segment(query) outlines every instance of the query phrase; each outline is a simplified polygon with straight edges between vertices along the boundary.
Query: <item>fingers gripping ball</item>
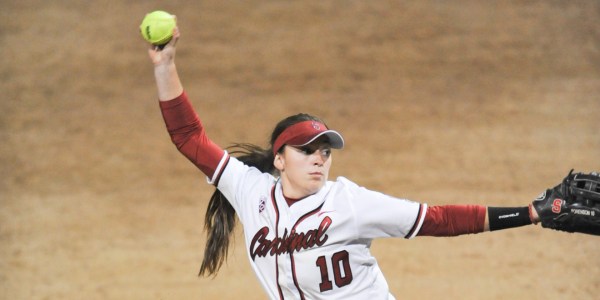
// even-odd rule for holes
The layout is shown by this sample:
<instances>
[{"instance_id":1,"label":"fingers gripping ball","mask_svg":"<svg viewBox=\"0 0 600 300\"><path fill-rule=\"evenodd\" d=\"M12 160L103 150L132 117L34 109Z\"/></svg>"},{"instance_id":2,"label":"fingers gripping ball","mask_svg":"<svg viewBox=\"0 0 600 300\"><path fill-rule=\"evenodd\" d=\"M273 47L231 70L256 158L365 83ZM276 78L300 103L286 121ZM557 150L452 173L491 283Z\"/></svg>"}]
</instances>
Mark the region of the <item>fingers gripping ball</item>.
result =
<instances>
[{"instance_id":1,"label":"fingers gripping ball","mask_svg":"<svg viewBox=\"0 0 600 300\"><path fill-rule=\"evenodd\" d=\"M171 39L173 34L173 30L176 25L176 20L175 16L168 13L168 12L158 10L147 14L142 21L140 27L140 31L144 39L152 44L160 47L164 47Z\"/></svg>"}]
</instances>

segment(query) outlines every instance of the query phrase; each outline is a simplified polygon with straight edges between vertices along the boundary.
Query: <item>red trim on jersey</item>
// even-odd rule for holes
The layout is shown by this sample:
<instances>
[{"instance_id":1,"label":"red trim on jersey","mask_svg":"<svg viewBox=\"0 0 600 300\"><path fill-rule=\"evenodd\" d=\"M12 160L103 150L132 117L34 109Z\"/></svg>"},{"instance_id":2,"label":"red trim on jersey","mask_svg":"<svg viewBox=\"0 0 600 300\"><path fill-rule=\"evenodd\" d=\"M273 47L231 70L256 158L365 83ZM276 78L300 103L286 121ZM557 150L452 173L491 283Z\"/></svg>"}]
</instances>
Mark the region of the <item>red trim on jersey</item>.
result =
<instances>
[{"instance_id":1,"label":"red trim on jersey","mask_svg":"<svg viewBox=\"0 0 600 300\"><path fill-rule=\"evenodd\" d=\"M308 197L312 195L310 195L297 199L291 198L289 198L284 195L284 197L288 206L291 206L299 201Z\"/></svg>"},{"instance_id":2,"label":"red trim on jersey","mask_svg":"<svg viewBox=\"0 0 600 300\"><path fill-rule=\"evenodd\" d=\"M295 264L293 255L293 251L291 251L290 254L290 260L292 272L293 281L300 295L300 299L304 300L305 299L304 294L301 289L298 282L295 269ZM297 220L295 224L293 226L291 232L295 232L297 226L304 220L310 216L316 214L322 208L323 204L323 203L313 210L307 213Z\"/></svg>"},{"instance_id":3,"label":"red trim on jersey","mask_svg":"<svg viewBox=\"0 0 600 300\"><path fill-rule=\"evenodd\" d=\"M225 157L225 161L222 166L222 167L215 171L218 172L215 177L213 183L217 187L222 174L229 162L230 157L228 154L226 158Z\"/></svg>"},{"instance_id":4,"label":"red trim on jersey","mask_svg":"<svg viewBox=\"0 0 600 300\"><path fill-rule=\"evenodd\" d=\"M423 215L422 211L424 206L423 204L420 204L419 207L417 218L414 223L411 229L405 236L407 239L413 236L413 235L415 231L419 226L419 225L423 216Z\"/></svg>"},{"instance_id":5,"label":"red trim on jersey","mask_svg":"<svg viewBox=\"0 0 600 300\"><path fill-rule=\"evenodd\" d=\"M176 146L180 152L199 168L207 177L212 178L224 154L224 150L222 149L207 137L203 126L199 118L188 99L185 90L181 95L171 100L159 102L164 121L172 141Z\"/></svg>"},{"instance_id":6,"label":"red trim on jersey","mask_svg":"<svg viewBox=\"0 0 600 300\"><path fill-rule=\"evenodd\" d=\"M417 236L455 236L465 234L479 233L484 231L484 227L486 212L486 207L478 205L447 205L443 206L429 206L422 226Z\"/></svg>"},{"instance_id":7,"label":"red trim on jersey","mask_svg":"<svg viewBox=\"0 0 600 300\"><path fill-rule=\"evenodd\" d=\"M276 201L275 194L276 184L274 184L272 188L271 195L271 197L272 203L274 207L276 220L275 225L275 237L278 237L278 235L279 211ZM283 294L281 288L279 284L278 260L278 255L275 255L275 260L276 282L280 299L284 299Z\"/></svg>"}]
</instances>

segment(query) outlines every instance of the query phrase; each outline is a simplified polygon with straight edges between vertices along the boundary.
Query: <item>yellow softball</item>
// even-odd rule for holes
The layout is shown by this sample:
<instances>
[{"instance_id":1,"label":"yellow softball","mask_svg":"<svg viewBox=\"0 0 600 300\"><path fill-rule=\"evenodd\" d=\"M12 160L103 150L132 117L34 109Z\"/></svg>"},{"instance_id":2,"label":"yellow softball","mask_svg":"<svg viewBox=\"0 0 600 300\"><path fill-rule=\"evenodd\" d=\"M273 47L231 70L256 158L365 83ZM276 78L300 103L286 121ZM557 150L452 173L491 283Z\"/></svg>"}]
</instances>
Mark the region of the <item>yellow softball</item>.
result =
<instances>
[{"instance_id":1,"label":"yellow softball","mask_svg":"<svg viewBox=\"0 0 600 300\"><path fill-rule=\"evenodd\" d=\"M157 10L149 13L144 17L140 26L140 31L144 39L154 45L160 45L168 43L172 37L173 30L176 25L176 20L175 16L164 11Z\"/></svg>"}]
</instances>

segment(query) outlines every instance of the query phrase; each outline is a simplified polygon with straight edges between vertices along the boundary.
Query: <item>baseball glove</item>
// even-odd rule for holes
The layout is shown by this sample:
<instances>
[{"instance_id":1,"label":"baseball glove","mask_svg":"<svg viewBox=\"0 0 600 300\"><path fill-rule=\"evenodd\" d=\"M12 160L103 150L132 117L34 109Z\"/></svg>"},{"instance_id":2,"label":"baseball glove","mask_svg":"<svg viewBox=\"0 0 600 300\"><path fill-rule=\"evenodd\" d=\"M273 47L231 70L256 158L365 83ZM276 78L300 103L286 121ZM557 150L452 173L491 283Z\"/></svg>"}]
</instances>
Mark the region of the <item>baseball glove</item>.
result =
<instances>
[{"instance_id":1,"label":"baseball glove","mask_svg":"<svg viewBox=\"0 0 600 300\"><path fill-rule=\"evenodd\" d=\"M557 230L569 232L577 232L595 235L600 235L600 174L593 172L588 174L580 173L573 173L572 169L561 183L553 188L547 190L535 199L530 206L530 210L534 208L539 217L542 227Z\"/></svg>"}]
</instances>

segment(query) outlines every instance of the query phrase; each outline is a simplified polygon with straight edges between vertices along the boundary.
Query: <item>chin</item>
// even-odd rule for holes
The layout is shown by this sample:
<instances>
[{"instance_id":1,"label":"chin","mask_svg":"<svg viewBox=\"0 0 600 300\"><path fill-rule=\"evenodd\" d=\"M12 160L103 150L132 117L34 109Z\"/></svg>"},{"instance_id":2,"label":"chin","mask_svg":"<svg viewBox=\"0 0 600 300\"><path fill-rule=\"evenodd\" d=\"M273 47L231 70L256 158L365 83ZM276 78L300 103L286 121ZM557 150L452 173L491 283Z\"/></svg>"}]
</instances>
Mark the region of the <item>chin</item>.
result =
<instances>
[{"instance_id":1,"label":"chin","mask_svg":"<svg viewBox=\"0 0 600 300\"><path fill-rule=\"evenodd\" d=\"M320 191L320 190L325 184L325 182L319 182L317 183L311 184L307 189L307 190L309 193L310 194L314 194Z\"/></svg>"}]
</instances>

